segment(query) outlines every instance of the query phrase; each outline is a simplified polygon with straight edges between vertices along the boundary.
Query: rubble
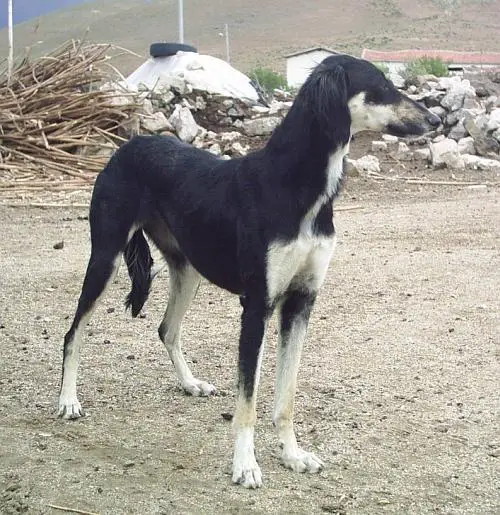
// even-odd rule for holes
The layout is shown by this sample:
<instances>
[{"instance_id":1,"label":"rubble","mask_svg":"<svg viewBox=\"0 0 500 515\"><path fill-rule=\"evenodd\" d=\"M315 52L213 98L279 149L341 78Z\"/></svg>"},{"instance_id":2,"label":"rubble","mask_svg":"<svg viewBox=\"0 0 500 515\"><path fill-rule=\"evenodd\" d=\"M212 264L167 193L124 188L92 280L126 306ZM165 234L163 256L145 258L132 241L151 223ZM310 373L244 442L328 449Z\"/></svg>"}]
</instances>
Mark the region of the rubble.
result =
<instances>
[{"instance_id":1,"label":"rubble","mask_svg":"<svg viewBox=\"0 0 500 515\"><path fill-rule=\"evenodd\" d=\"M243 128L246 134L252 136L259 136L270 135L273 131L281 122L281 117L272 116L246 120L243 124Z\"/></svg>"},{"instance_id":2,"label":"rubble","mask_svg":"<svg viewBox=\"0 0 500 515\"><path fill-rule=\"evenodd\" d=\"M356 160L347 160L348 172L354 174L375 174L380 172L380 161L377 156L388 154L397 162L422 161L436 168L462 169L468 167L484 170L496 170L490 161L500 162L500 90L492 80L485 85L480 80L470 80L457 76L439 78L429 75L420 77L412 85L403 86L405 93L415 100L422 103L442 120L441 125L434 133L407 141L385 133L371 143L371 154ZM180 139L225 158L244 156L251 150L262 146L283 119L292 104L291 96L280 92L266 105L256 102L249 102L233 96L226 96L207 91L194 89L190 81L177 74L173 82L171 77L149 89L143 85L139 95L142 101L141 130L150 133L175 132Z\"/></svg>"},{"instance_id":3,"label":"rubble","mask_svg":"<svg viewBox=\"0 0 500 515\"><path fill-rule=\"evenodd\" d=\"M492 159L485 158L474 155L464 154L462 157L464 161L464 166L466 166L475 169L491 171L500 172L500 161Z\"/></svg>"},{"instance_id":4,"label":"rubble","mask_svg":"<svg viewBox=\"0 0 500 515\"><path fill-rule=\"evenodd\" d=\"M153 134L157 133L161 133L165 131L173 131L174 127L169 120L168 120L163 112L154 112L149 115L144 116L142 120L142 127L148 132Z\"/></svg>"},{"instance_id":5,"label":"rubble","mask_svg":"<svg viewBox=\"0 0 500 515\"><path fill-rule=\"evenodd\" d=\"M177 104L173 112L168 121L176 131L179 138L186 143L191 143L200 131L200 128L195 121L189 108Z\"/></svg>"},{"instance_id":6,"label":"rubble","mask_svg":"<svg viewBox=\"0 0 500 515\"><path fill-rule=\"evenodd\" d=\"M432 134L424 137L426 148L406 148L395 136L383 135L381 140L372 141L371 151L377 153L388 152L399 161L412 160L423 160L438 168L462 169L466 167L484 170L497 170L497 166L491 163L500 163L500 90L493 81L474 79L470 80L457 76L438 78L431 76L422 76L412 84L406 85L405 92L414 100L422 103L442 120L442 125Z\"/></svg>"},{"instance_id":7,"label":"rubble","mask_svg":"<svg viewBox=\"0 0 500 515\"><path fill-rule=\"evenodd\" d=\"M422 103L442 120L441 125L434 133L407 141L385 133L371 143L371 154L356 160L347 160L348 174L376 174L380 172L380 161L377 156L388 154L399 163L417 160L436 168L462 169L466 167L484 170L497 170L497 166L491 163L500 163L500 90L491 80L485 87L478 79L473 81L456 76L440 78L428 75L419 78L412 85L408 85L405 92L413 99ZM261 147L285 116L292 104L290 97L284 94L271 100L267 105L195 89L187 82L182 85L182 75L177 75L174 81L160 83L149 89L143 86L139 94L143 106L140 119L141 131L151 133L175 132L180 139L218 155L225 159L246 155L250 150Z\"/></svg>"},{"instance_id":8,"label":"rubble","mask_svg":"<svg viewBox=\"0 0 500 515\"><path fill-rule=\"evenodd\" d=\"M446 166L450 168L464 168L464 161L462 155L459 153L458 144L455 140L448 138L430 144L430 154L432 165L435 167L439 167Z\"/></svg>"},{"instance_id":9,"label":"rubble","mask_svg":"<svg viewBox=\"0 0 500 515\"><path fill-rule=\"evenodd\" d=\"M380 161L376 156L368 154L356 160L351 159L347 158L346 160L347 170L346 170L348 175L365 175L376 174L380 173Z\"/></svg>"}]
</instances>

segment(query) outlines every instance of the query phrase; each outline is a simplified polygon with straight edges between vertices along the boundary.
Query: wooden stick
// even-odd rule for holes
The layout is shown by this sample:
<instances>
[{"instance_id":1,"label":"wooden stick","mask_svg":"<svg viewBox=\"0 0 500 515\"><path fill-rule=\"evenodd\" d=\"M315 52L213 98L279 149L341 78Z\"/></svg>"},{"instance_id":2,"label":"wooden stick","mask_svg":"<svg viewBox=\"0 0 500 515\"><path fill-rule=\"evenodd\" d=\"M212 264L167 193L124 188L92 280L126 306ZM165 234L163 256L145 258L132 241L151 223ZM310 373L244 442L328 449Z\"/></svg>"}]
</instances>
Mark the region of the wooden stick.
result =
<instances>
[{"instance_id":1,"label":"wooden stick","mask_svg":"<svg viewBox=\"0 0 500 515\"><path fill-rule=\"evenodd\" d=\"M100 514L94 512L90 512L73 508L58 505L52 504L47 504L46 506L57 510L80 514L83 515L98 515Z\"/></svg>"},{"instance_id":2,"label":"wooden stick","mask_svg":"<svg viewBox=\"0 0 500 515\"><path fill-rule=\"evenodd\" d=\"M349 211L355 210L364 209L364 206L358 205L355 205L351 206L342 206L336 207L334 208L334 212Z\"/></svg>"},{"instance_id":3,"label":"wooden stick","mask_svg":"<svg viewBox=\"0 0 500 515\"><path fill-rule=\"evenodd\" d=\"M73 204L65 203L62 204L54 203L29 202L27 203L4 202L0 202L0 206L4 207L15 208L62 208L66 209L73 208L78 208L89 209L90 204L77 203Z\"/></svg>"}]
</instances>

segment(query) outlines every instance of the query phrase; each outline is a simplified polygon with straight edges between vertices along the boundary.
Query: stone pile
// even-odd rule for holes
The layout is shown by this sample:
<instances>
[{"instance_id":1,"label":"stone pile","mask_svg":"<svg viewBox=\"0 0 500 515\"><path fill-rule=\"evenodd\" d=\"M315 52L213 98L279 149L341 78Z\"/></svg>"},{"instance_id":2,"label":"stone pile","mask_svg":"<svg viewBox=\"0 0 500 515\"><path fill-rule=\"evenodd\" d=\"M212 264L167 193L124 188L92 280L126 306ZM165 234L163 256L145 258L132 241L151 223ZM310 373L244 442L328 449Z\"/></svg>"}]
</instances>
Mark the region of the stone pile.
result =
<instances>
[{"instance_id":1,"label":"stone pile","mask_svg":"<svg viewBox=\"0 0 500 515\"><path fill-rule=\"evenodd\" d=\"M358 163L352 159L349 164L361 173L378 173L380 166L378 156L388 153L398 161L420 160L436 168L445 167L454 169L469 168L491 170L500 170L500 95L496 95L495 87L479 81L474 82L457 76L441 78L425 76L418 79L418 84L408 85L405 92L413 99L424 104L442 120L442 125L430 135L405 141L392 136L384 135L378 140L372 142L372 155L366 156ZM218 96L203 91L193 90L189 84L180 80L173 84L165 84L150 90L144 87L139 92L139 102L141 106L134 123L130 128L130 133L163 134L176 134L181 140L225 158L244 156L251 150L262 147L272 132L280 123L292 104L292 97L280 91L268 106L251 105L242 99Z\"/></svg>"},{"instance_id":2,"label":"stone pile","mask_svg":"<svg viewBox=\"0 0 500 515\"><path fill-rule=\"evenodd\" d=\"M500 171L500 85L488 80L468 80L458 76L438 78L431 76L418 77L417 84L408 85L405 92L413 99L423 104L442 119L442 125L431 135L410 140L411 147L397 138L385 135L381 140L373 141L371 150L377 160L377 155L388 152L399 161L423 160L436 168L462 169L467 168ZM366 173L366 162L350 161L350 165L360 173ZM376 173L375 161L372 159L369 173Z\"/></svg>"},{"instance_id":3,"label":"stone pile","mask_svg":"<svg viewBox=\"0 0 500 515\"><path fill-rule=\"evenodd\" d=\"M139 102L141 106L133 123L129 129L131 135L135 133L150 134L174 134L185 142L207 150L226 159L246 155L250 150L261 147L273 131L281 122L292 104L292 98L288 95L279 91L268 106L250 104L243 99L226 97L192 89L189 84L180 81L160 89L150 90L143 88L139 93Z\"/></svg>"}]
</instances>

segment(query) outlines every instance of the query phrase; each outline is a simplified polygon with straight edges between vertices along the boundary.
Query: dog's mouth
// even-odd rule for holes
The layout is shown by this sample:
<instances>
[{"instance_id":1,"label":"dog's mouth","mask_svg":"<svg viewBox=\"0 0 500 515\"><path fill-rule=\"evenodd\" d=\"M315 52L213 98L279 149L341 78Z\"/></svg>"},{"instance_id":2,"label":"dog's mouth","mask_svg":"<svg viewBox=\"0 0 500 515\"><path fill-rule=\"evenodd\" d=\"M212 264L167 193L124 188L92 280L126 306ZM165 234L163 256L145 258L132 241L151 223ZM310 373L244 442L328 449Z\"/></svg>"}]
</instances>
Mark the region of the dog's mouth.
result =
<instances>
[{"instance_id":1,"label":"dog's mouth","mask_svg":"<svg viewBox=\"0 0 500 515\"><path fill-rule=\"evenodd\" d=\"M413 135L418 136L423 134L431 128L418 123L410 122L402 124L394 124L392 123L387 126L386 131L388 133L395 136L402 137L409 136Z\"/></svg>"}]
</instances>

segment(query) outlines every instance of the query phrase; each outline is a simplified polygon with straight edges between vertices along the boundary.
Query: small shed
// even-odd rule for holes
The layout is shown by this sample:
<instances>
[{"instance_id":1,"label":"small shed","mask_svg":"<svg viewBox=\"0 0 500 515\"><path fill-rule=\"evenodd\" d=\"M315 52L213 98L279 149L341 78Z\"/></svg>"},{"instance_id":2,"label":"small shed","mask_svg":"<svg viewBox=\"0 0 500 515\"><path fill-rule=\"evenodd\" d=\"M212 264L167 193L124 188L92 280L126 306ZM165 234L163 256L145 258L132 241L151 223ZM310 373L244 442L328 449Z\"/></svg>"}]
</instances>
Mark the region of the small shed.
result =
<instances>
[{"instance_id":1,"label":"small shed","mask_svg":"<svg viewBox=\"0 0 500 515\"><path fill-rule=\"evenodd\" d=\"M423 57L438 58L448 65L448 70L452 73L459 73L466 69L477 67L485 69L500 68L500 53L496 52L466 52L435 49L416 49L393 51L385 51L371 50L365 48L362 53L362 58L377 64L383 64L388 68L390 73L401 73L409 62Z\"/></svg>"},{"instance_id":2,"label":"small shed","mask_svg":"<svg viewBox=\"0 0 500 515\"><path fill-rule=\"evenodd\" d=\"M340 53L326 47L315 47L289 54L285 56L286 60L286 69L287 83L289 87L300 87L305 81L314 67L321 62L327 57L333 55L337 55Z\"/></svg>"}]
</instances>

